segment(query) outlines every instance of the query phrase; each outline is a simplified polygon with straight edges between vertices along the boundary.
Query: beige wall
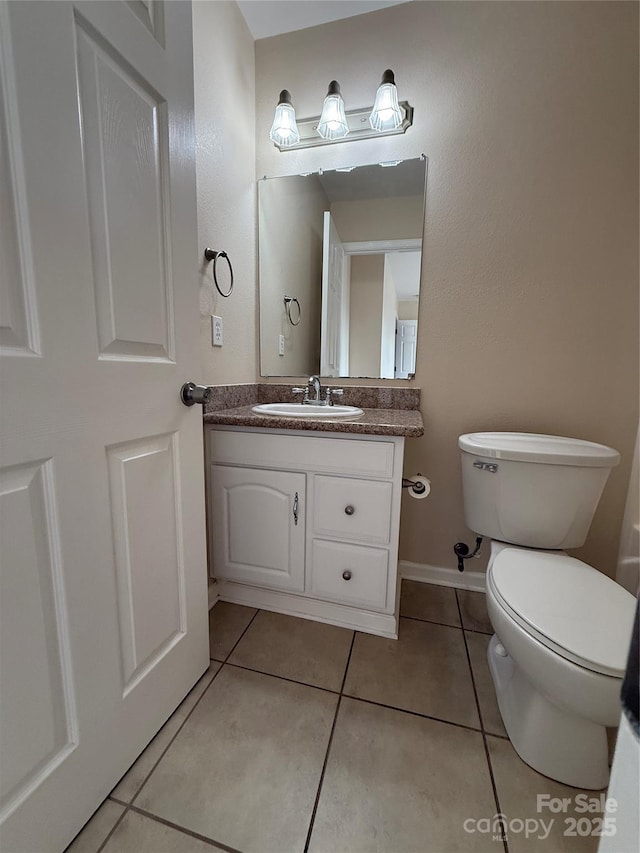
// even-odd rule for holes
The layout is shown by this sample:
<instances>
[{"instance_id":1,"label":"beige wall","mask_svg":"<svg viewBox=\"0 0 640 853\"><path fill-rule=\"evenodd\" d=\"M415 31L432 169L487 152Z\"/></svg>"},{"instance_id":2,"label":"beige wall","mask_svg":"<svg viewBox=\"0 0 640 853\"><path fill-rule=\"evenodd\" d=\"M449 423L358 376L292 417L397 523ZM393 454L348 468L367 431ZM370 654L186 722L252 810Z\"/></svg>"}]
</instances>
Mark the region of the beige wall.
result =
<instances>
[{"instance_id":1,"label":"beige wall","mask_svg":"<svg viewBox=\"0 0 640 853\"><path fill-rule=\"evenodd\" d=\"M580 437L612 445L622 452L622 464L612 473L586 545L578 555L613 575L638 418L638 5L624 2L418 2L256 42L256 158L258 174L276 175L427 154L429 162L419 345L415 384L421 387L426 436L406 442L406 472L422 471L433 483L428 501L403 500L400 557L417 562L453 567L452 545L459 539L473 540L463 519L457 435L467 431L487 429L528 430ZM415 108L414 125L402 136L281 153L273 149L267 135L279 90L288 87L300 117L318 114L328 81L338 78L349 109L369 105L385 67L393 67L400 92Z\"/></svg>"},{"instance_id":2,"label":"beige wall","mask_svg":"<svg viewBox=\"0 0 640 853\"><path fill-rule=\"evenodd\" d=\"M422 238L424 219L424 193L418 196L384 199L373 199L345 202L332 202L331 211L342 242L419 238Z\"/></svg>"},{"instance_id":3,"label":"beige wall","mask_svg":"<svg viewBox=\"0 0 640 853\"><path fill-rule=\"evenodd\" d=\"M398 319L403 320L418 320L418 301L407 301L403 300L398 302Z\"/></svg>"},{"instance_id":4,"label":"beige wall","mask_svg":"<svg viewBox=\"0 0 640 853\"><path fill-rule=\"evenodd\" d=\"M356 255L351 258L350 283L349 359L349 372L356 376L379 376L381 353L381 340L384 291L384 255Z\"/></svg>"},{"instance_id":5,"label":"beige wall","mask_svg":"<svg viewBox=\"0 0 640 853\"><path fill-rule=\"evenodd\" d=\"M198 381L215 384L255 381L257 365L257 325L255 135L254 97L255 85L254 42L236 2L193 2L195 113L196 123L198 215L199 248L202 258L205 247L227 251L232 262L235 276L234 291L228 299L220 297L213 284L211 264L200 263L200 285L202 374ZM216 349L211 346L211 314L223 317L225 346ZM229 280L225 264L221 262L221 284L224 288Z\"/></svg>"}]
</instances>

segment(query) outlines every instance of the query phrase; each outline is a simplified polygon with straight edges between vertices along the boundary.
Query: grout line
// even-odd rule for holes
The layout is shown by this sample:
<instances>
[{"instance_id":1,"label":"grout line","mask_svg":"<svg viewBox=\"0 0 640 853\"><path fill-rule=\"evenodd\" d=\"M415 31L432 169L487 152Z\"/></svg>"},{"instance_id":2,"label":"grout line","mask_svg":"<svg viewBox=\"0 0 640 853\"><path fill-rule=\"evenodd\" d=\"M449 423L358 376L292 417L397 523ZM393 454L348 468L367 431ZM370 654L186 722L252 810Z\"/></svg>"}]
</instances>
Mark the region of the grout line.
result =
<instances>
[{"instance_id":1,"label":"grout line","mask_svg":"<svg viewBox=\"0 0 640 853\"><path fill-rule=\"evenodd\" d=\"M131 811L175 830L190 837L192 837L230 853L241 853L237 849L204 835L175 823L145 810L135 806L130 806Z\"/></svg>"},{"instance_id":2,"label":"grout line","mask_svg":"<svg viewBox=\"0 0 640 853\"><path fill-rule=\"evenodd\" d=\"M356 635L354 630L339 694L333 721L322 768L317 791L311 816L306 840L303 853L307 853L309 847L320 798L327 765L336 726L339 711L342 699L344 687L351 658Z\"/></svg>"},{"instance_id":3,"label":"grout line","mask_svg":"<svg viewBox=\"0 0 640 853\"><path fill-rule=\"evenodd\" d=\"M438 625L439 626L452 628L459 629L463 629L463 625L452 625L449 623L440 622L433 620L417 617L412 616L408 616L400 612L398 617L402 619L407 619L413 621L418 621L422 623Z\"/></svg>"},{"instance_id":4,"label":"grout line","mask_svg":"<svg viewBox=\"0 0 640 853\"><path fill-rule=\"evenodd\" d=\"M226 656L222 661L219 659L213 659L219 662L226 663L229 658L245 635L253 623L257 616L260 611L258 608L253 615L240 635Z\"/></svg>"},{"instance_id":5,"label":"grout line","mask_svg":"<svg viewBox=\"0 0 640 853\"><path fill-rule=\"evenodd\" d=\"M472 664L465 631L462 631L465 649L479 718L484 748L492 787L496 806L497 814L502 814L497 788L493 771L487 739L487 734L485 730ZM461 621L462 623L462 613L457 591L456 589L455 595ZM509 853L507 837L503 836L503 844L505 853Z\"/></svg>"},{"instance_id":6,"label":"grout line","mask_svg":"<svg viewBox=\"0 0 640 853\"><path fill-rule=\"evenodd\" d=\"M426 714L408 709L403 708L368 699L362 697L344 693L343 696L357 701L406 714L424 719L446 724L473 732L476 734L482 734L482 730L479 728Z\"/></svg>"},{"instance_id":7,"label":"grout line","mask_svg":"<svg viewBox=\"0 0 640 853\"><path fill-rule=\"evenodd\" d=\"M223 666L229 666L243 670L253 672L257 674L261 674L291 683L297 684L330 693L333 695L339 695L340 691L324 687L290 678L270 672L239 664L228 661Z\"/></svg>"}]
</instances>

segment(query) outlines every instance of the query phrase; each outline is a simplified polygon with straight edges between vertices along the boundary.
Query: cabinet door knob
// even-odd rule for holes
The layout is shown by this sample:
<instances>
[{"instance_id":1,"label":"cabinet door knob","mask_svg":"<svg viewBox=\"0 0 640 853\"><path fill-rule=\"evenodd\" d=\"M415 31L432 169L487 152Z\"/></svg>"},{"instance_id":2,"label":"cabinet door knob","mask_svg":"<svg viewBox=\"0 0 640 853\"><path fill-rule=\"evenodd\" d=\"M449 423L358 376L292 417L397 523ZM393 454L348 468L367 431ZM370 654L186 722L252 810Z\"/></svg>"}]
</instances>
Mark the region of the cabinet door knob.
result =
<instances>
[{"instance_id":1,"label":"cabinet door knob","mask_svg":"<svg viewBox=\"0 0 640 853\"><path fill-rule=\"evenodd\" d=\"M349 570L345 570L342 574L342 576L345 581L349 581L352 577L352 572Z\"/></svg>"},{"instance_id":2,"label":"cabinet door knob","mask_svg":"<svg viewBox=\"0 0 640 853\"><path fill-rule=\"evenodd\" d=\"M354 514L355 510L353 506L351 505L347 505L344 511L346 515L350 516Z\"/></svg>"}]
</instances>

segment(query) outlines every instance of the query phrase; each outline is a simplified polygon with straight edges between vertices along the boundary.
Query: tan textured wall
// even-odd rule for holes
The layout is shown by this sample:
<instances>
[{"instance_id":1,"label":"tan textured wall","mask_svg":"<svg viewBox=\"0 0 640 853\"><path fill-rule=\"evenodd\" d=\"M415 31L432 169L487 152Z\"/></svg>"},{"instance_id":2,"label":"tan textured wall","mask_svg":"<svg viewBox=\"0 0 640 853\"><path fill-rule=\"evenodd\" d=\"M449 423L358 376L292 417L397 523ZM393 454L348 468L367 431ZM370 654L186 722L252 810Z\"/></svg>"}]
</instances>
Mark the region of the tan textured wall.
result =
<instances>
[{"instance_id":1,"label":"tan textured wall","mask_svg":"<svg viewBox=\"0 0 640 853\"><path fill-rule=\"evenodd\" d=\"M332 202L331 211L342 242L418 238L422 238L424 215L424 194L395 199L371 199L347 202Z\"/></svg>"},{"instance_id":2,"label":"tan textured wall","mask_svg":"<svg viewBox=\"0 0 640 853\"><path fill-rule=\"evenodd\" d=\"M258 331L256 253L255 115L254 110L255 75L254 42L236 2L193 2L194 68L199 250L202 258L205 247L227 251L233 264L235 280L233 294L227 299L222 298L213 286L212 265L202 262L199 271L201 317L200 324L202 375L198 380L210 384L253 382L256 376ZM223 317L224 343L222 348L211 347L211 314ZM221 261L221 286L226 289L229 273Z\"/></svg>"},{"instance_id":3,"label":"tan textured wall","mask_svg":"<svg viewBox=\"0 0 640 853\"><path fill-rule=\"evenodd\" d=\"M320 318L322 283L322 264L324 211L329 210L329 203L325 193L317 178L311 176L272 181L261 181L259 188L259 256L261 356L260 371L264 376L289 376L302 370L309 374L317 373L320 362ZM300 305L300 320L295 326L290 323L285 314L283 299L285 295L297 298ZM285 335L285 351L283 356L278 355L278 335ZM298 312L295 306L291 308L293 320L297 320Z\"/></svg>"},{"instance_id":4,"label":"tan textured wall","mask_svg":"<svg viewBox=\"0 0 640 853\"><path fill-rule=\"evenodd\" d=\"M403 320L418 320L418 301L405 301L403 300L398 302L398 319Z\"/></svg>"},{"instance_id":5,"label":"tan textured wall","mask_svg":"<svg viewBox=\"0 0 640 853\"><path fill-rule=\"evenodd\" d=\"M472 539L463 519L457 436L470 430L507 429L555 433L608 443L622 452L622 463L612 474L581 556L612 576L614 572L638 417L638 5L624 2L419 2L256 42L256 157L258 174L273 175L426 154L429 158L425 241L416 386L421 386L426 436L406 442L406 472L420 471L431 478L434 489L428 501L403 500L400 557L417 562L453 567L453 542ZM349 109L369 105L384 67L393 67L401 95L415 106L414 124L404 136L280 154L267 139L276 94L287 86L300 116L318 114L328 81L338 78Z\"/></svg>"}]
</instances>

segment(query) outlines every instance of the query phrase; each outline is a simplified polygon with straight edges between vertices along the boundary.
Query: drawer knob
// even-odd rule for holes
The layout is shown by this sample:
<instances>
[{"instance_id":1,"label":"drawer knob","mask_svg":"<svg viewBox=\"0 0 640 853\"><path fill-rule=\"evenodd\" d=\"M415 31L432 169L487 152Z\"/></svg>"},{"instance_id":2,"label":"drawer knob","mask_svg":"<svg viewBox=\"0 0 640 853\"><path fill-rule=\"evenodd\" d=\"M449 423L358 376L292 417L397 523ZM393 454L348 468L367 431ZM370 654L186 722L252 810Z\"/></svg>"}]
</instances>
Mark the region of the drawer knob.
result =
<instances>
[{"instance_id":1,"label":"drawer knob","mask_svg":"<svg viewBox=\"0 0 640 853\"><path fill-rule=\"evenodd\" d=\"M349 581L352 577L352 572L349 570L345 570L342 574L342 576L345 581Z\"/></svg>"},{"instance_id":2,"label":"drawer knob","mask_svg":"<svg viewBox=\"0 0 640 853\"><path fill-rule=\"evenodd\" d=\"M346 515L351 516L354 514L355 510L353 506L351 505L347 505L344 510Z\"/></svg>"}]
</instances>

